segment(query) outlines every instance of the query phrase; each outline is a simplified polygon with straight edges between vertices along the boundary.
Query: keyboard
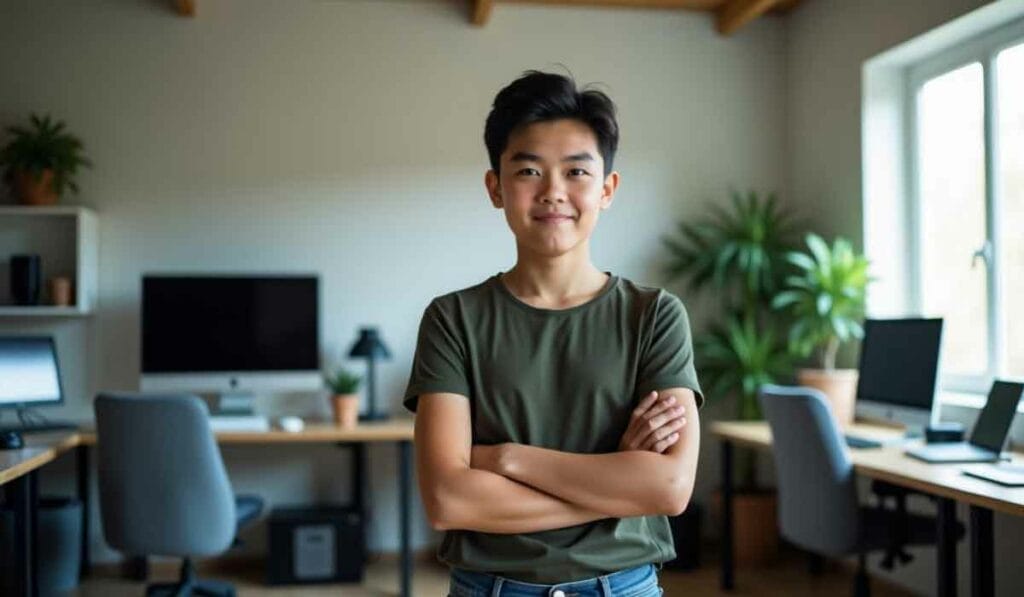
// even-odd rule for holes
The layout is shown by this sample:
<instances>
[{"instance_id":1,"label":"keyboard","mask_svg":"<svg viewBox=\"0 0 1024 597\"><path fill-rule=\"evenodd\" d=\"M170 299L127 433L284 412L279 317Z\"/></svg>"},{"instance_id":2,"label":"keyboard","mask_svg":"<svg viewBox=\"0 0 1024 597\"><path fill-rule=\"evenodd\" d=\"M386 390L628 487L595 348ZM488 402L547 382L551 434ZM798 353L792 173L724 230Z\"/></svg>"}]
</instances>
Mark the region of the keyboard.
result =
<instances>
[{"instance_id":1,"label":"keyboard","mask_svg":"<svg viewBox=\"0 0 1024 597\"><path fill-rule=\"evenodd\" d=\"M51 432L49 431L76 430L80 426L66 421L47 421L27 424L5 425L0 425L0 433L15 432L25 434Z\"/></svg>"},{"instance_id":2,"label":"keyboard","mask_svg":"<svg viewBox=\"0 0 1024 597\"><path fill-rule=\"evenodd\" d=\"M858 449L879 448L883 445L880 441L849 435L845 435L844 437L847 445L852 448Z\"/></svg>"}]
</instances>

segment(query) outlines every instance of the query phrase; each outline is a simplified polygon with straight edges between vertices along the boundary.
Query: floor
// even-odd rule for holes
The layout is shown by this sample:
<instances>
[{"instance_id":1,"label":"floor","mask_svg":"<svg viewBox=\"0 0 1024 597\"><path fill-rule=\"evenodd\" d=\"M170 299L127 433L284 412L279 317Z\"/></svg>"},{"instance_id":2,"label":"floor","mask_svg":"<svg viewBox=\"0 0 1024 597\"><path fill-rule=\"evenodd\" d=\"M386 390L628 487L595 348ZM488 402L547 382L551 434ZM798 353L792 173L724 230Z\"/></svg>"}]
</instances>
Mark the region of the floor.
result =
<instances>
[{"instance_id":1,"label":"floor","mask_svg":"<svg viewBox=\"0 0 1024 597\"><path fill-rule=\"evenodd\" d=\"M373 597L398 594L398 566L395 557L373 558L367 567L365 579L361 585L344 584L286 587L268 587L263 582L262 571L257 563L240 561L201 565L200 572L201 577L227 580L235 584L238 595L260 597L284 596L335 597ZM852 591L852 571L837 563L826 563L820 576L811 576L805 559L796 554L787 554L773 566L737 570L736 590L729 595L787 596L818 595L832 596L850 595ZM714 562L707 562L700 568L691 572L662 571L660 575L666 596L681 596L694 597L723 594L718 590L719 570ZM72 595L83 597L104 597L139 596L144 594L144 584L120 579L116 568L99 568ZM447 570L427 559L418 563L415 570L413 595L418 596L445 596L447 586ZM872 593L877 597L905 597L913 594L878 580L872 580ZM152 565L152 581L172 580L177 572L176 566L169 564Z\"/></svg>"}]
</instances>

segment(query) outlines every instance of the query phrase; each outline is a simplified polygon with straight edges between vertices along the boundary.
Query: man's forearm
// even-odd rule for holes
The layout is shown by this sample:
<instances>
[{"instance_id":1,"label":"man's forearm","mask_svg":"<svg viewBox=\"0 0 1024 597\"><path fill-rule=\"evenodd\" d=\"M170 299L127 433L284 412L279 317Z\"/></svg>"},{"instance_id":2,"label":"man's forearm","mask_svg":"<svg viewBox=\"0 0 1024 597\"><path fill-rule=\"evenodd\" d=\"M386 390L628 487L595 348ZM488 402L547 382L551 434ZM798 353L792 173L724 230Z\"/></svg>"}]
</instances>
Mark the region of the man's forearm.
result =
<instances>
[{"instance_id":1,"label":"man's forearm","mask_svg":"<svg viewBox=\"0 0 1024 597\"><path fill-rule=\"evenodd\" d=\"M446 474L445 479L436 484L435 496L429 496L436 510L431 517L436 521L435 527L442 529L465 529L484 532L505 534L533 532L568 527L609 517L489 471L467 468Z\"/></svg>"},{"instance_id":2,"label":"man's forearm","mask_svg":"<svg viewBox=\"0 0 1024 597\"><path fill-rule=\"evenodd\" d=\"M677 513L680 495L688 495L692 479L681 479L681 474L666 455L639 450L600 454L577 454L518 444L507 444L501 460L499 474L589 510L603 513L610 517L627 517L644 515Z\"/></svg>"}]
</instances>

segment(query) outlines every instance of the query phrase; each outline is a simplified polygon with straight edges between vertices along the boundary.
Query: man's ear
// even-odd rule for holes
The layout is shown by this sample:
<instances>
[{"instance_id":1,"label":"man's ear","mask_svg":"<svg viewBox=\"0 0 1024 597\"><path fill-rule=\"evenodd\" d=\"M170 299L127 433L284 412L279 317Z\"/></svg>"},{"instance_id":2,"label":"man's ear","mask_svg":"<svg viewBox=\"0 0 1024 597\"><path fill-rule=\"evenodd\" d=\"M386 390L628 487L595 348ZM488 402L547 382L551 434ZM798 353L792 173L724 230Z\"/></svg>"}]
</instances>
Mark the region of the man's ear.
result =
<instances>
[{"instance_id":1,"label":"man's ear","mask_svg":"<svg viewBox=\"0 0 1024 597\"><path fill-rule=\"evenodd\" d=\"M614 195L620 183L620 174L616 171L609 173L603 184L601 200L601 209L603 210L609 208L613 201Z\"/></svg>"},{"instance_id":2,"label":"man's ear","mask_svg":"<svg viewBox=\"0 0 1024 597\"><path fill-rule=\"evenodd\" d=\"M486 172L484 182L493 206L498 209L503 208L503 201L501 193L500 182L499 176L492 168Z\"/></svg>"}]
</instances>

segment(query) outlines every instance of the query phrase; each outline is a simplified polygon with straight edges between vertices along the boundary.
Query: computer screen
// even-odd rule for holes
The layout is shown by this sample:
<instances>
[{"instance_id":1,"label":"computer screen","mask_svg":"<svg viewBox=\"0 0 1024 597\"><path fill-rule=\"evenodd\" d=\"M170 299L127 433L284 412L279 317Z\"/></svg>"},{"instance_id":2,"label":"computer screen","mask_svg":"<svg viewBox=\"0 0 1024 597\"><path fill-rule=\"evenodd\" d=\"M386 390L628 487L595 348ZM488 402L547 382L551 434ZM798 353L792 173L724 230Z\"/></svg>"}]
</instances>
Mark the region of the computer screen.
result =
<instances>
[{"instance_id":1,"label":"computer screen","mask_svg":"<svg viewBox=\"0 0 1024 597\"><path fill-rule=\"evenodd\" d=\"M868 319L864 326L865 335L861 345L857 398L858 402L867 401L900 407L931 411L937 382L942 326L942 319Z\"/></svg>"},{"instance_id":2,"label":"computer screen","mask_svg":"<svg viewBox=\"0 0 1024 597\"><path fill-rule=\"evenodd\" d=\"M319 371L318 278L314 276L183 276L146 275L142 282L142 373L147 374L182 373Z\"/></svg>"},{"instance_id":3,"label":"computer screen","mask_svg":"<svg viewBox=\"0 0 1024 597\"><path fill-rule=\"evenodd\" d=\"M6 336L0 338L0 407L23 406L30 406L48 403L60 403L62 399L62 389L53 337L28 337Z\"/></svg>"}]
</instances>

